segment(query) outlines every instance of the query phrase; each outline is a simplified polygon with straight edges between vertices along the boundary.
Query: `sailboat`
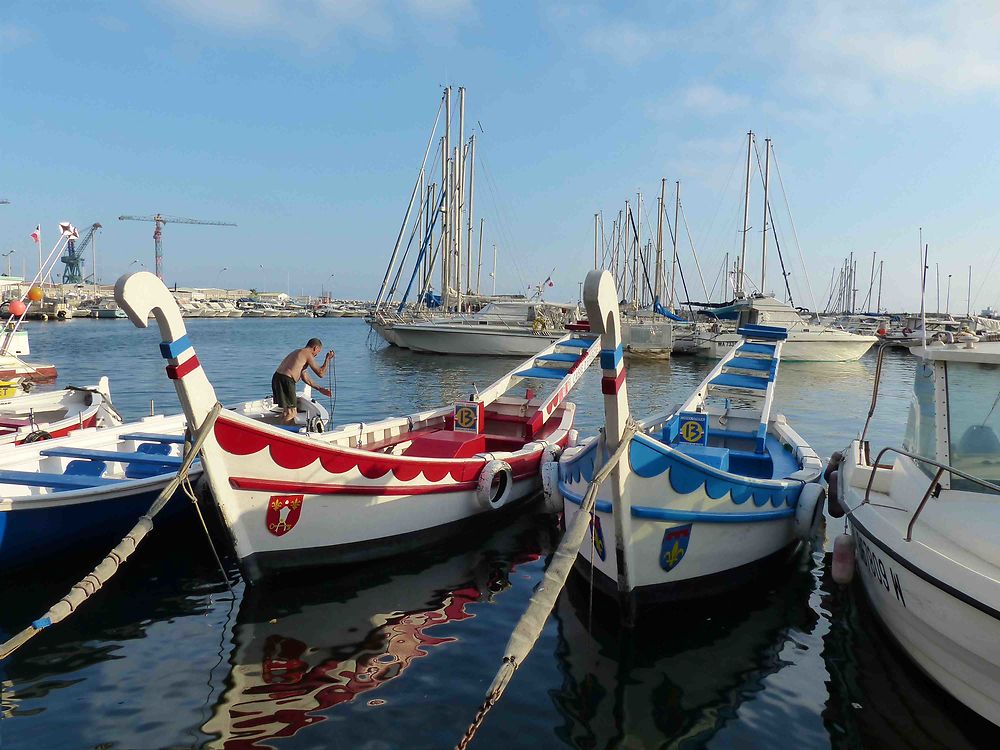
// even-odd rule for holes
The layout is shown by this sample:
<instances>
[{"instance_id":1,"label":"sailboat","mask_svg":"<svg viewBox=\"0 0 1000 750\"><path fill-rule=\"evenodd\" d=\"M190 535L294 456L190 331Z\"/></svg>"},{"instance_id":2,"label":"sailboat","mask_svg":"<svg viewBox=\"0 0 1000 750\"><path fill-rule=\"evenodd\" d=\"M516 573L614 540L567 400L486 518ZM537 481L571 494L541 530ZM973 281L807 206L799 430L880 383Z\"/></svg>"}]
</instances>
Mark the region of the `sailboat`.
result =
<instances>
[{"instance_id":1,"label":"sailboat","mask_svg":"<svg viewBox=\"0 0 1000 750\"><path fill-rule=\"evenodd\" d=\"M848 332L838 327L827 325L804 315L802 311L766 292L769 227L773 229L773 217L768 198L770 165L772 146L770 139L766 139L764 174L764 209L759 290L755 295L747 292L745 284L747 276L746 262L747 240L750 230L749 221L750 183L755 136L750 131L747 142L746 183L741 252L736 266L734 299L727 304L701 308L715 321L714 325L693 327L675 345L675 349L696 355L714 358L722 357L739 345L741 339L738 329L750 325L778 326L788 330L783 349L784 359L792 361L854 361L864 355L878 340L876 336ZM737 321L731 329L724 321Z\"/></svg>"},{"instance_id":2,"label":"sailboat","mask_svg":"<svg viewBox=\"0 0 1000 750\"><path fill-rule=\"evenodd\" d=\"M600 490L588 537L578 553L576 568L593 579L596 588L619 598L628 612L648 603L710 595L735 587L757 576L770 565L788 559L801 543L811 538L822 515L821 460L782 415L772 413L775 383L786 333L782 328L752 325L741 328L741 343L723 358L682 405L642 419L620 462ZM601 334L605 422L603 438L594 437L565 452L559 461L557 494L561 496L567 519L577 511L595 472L618 447L630 418L625 369L622 364L621 327L617 293L610 273L592 270L586 278L584 297L593 332Z\"/></svg>"}]
</instances>

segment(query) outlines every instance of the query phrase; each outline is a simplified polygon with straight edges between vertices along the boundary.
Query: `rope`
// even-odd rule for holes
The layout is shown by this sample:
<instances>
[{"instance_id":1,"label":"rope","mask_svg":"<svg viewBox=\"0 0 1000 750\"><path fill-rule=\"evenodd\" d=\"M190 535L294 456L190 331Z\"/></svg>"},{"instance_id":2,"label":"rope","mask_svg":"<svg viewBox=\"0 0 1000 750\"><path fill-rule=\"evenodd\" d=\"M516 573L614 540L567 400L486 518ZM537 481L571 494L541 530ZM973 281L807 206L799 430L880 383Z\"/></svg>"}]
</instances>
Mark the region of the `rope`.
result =
<instances>
[{"instance_id":1,"label":"rope","mask_svg":"<svg viewBox=\"0 0 1000 750\"><path fill-rule=\"evenodd\" d=\"M525 612L515 627L505 650L506 654L481 706L455 750L465 750L477 732L490 709L496 704L516 670L528 655L539 637L571 570L589 525L591 513L595 506L600 487L617 466L632 438L638 430L638 424L629 416L619 444L614 452L593 478L552 559Z\"/></svg>"},{"instance_id":2,"label":"rope","mask_svg":"<svg viewBox=\"0 0 1000 750\"><path fill-rule=\"evenodd\" d=\"M134 551L142 540L153 528L153 519L167 503L186 477L196 457L200 452L222 408L221 403L216 403L195 436L194 444L186 454L176 475L159 494L146 513L140 517L135 525L116 547L86 576L73 586L67 594L50 608L45 614L12 638L0 645L0 660L5 659L42 630L61 621L71 614L107 582Z\"/></svg>"}]
</instances>

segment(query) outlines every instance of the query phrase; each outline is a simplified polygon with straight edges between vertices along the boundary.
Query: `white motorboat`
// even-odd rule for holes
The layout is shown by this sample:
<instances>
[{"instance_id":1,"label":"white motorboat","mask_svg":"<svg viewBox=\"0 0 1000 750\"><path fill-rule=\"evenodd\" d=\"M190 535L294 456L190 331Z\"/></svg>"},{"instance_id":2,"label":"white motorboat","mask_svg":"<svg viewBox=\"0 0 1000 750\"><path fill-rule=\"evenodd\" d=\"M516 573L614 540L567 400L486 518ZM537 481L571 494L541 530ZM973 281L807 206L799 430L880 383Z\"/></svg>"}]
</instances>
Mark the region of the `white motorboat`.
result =
<instances>
[{"instance_id":1,"label":"white motorboat","mask_svg":"<svg viewBox=\"0 0 1000 750\"><path fill-rule=\"evenodd\" d=\"M797 310L771 296L756 295L737 300L722 308L713 309L717 316L736 316L736 326L759 325L778 326L788 330L788 338L784 343L782 357L787 361L855 361L865 354L878 340L876 336L851 333L843 329L808 320ZM695 338L691 348L696 355L719 359L737 346L741 338L735 330L720 326L698 326L692 334Z\"/></svg>"},{"instance_id":2,"label":"white motorboat","mask_svg":"<svg viewBox=\"0 0 1000 750\"><path fill-rule=\"evenodd\" d=\"M831 490L831 513L844 513L856 546L856 567L866 594L882 623L913 661L951 695L993 723L1000 725L1000 503L1000 344L976 342L974 335L957 344L938 344L910 349L920 360L914 376L913 398L901 447L886 447L873 456L866 429L839 455L835 454L828 471ZM873 408L878 397L877 373Z\"/></svg>"},{"instance_id":3,"label":"white motorboat","mask_svg":"<svg viewBox=\"0 0 1000 750\"><path fill-rule=\"evenodd\" d=\"M821 513L822 491L817 482L823 467L819 457L780 415L770 413L785 333L781 328L749 325L741 329L741 343L727 353L684 404L642 420L623 457L599 491L589 534L577 555L576 568L594 580L595 587L617 597L629 607L669 600L711 595L742 584L758 576L769 565L788 559L801 542L811 538ZM592 329L601 335L605 422L603 438L595 437L565 452L559 461L557 488L546 476L547 492L561 496L566 519L575 515L594 475L620 443L628 425L629 411L616 290L610 273L592 270L583 289Z\"/></svg>"},{"instance_id":4,"label":"white motorboat","mask_svg":"<svg viewBox=\"0 0 1000 750\"><path fill-rule=\"evenodd\" d=\"M61 390L29 393L21 392L0 397L0 447L66 436L75 430L91 427L110 427L122 424L122 419L111 403L108 378L103 376L98 384L84 388L70 387Z\"/></svg>"},{"instance_id":5,"label":"white motorboat","mask_svg":"<svg viewBox=\"0 0 1000 750\"><path fill-rule=\"evenodd\" d=\"M532 356L566 335L566 324L576 319L577 306L525 300L517 301L491 302L475 313L447 315L421 320L391 319L379 316L372 319L372 327L390 344L416 351L445 354L517 356L524 357Z\"/></svg>"}]
</instances>

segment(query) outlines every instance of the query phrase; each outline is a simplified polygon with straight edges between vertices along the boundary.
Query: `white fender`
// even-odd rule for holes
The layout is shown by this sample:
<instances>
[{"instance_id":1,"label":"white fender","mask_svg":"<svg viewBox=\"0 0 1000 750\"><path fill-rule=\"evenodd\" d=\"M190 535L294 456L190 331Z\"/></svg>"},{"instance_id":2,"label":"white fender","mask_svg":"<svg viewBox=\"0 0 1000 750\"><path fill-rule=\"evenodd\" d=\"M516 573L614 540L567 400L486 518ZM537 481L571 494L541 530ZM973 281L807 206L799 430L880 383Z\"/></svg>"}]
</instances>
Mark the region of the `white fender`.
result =
<instances>
[{"instance_id":1,"label":"white fender","mask_svg":"<svg viewBox=\"0 0 1000 750\"><path fill-rule=\"evenodd\" d=\"M820 484L813 482L805 485L800 492L794 518L794 530L797 537L804 542L810 540L814 536L819 519L823 514L823 501L825 497L825 490Z\"/></svg>"},{"instance_id":2,"label":"white fender","mask_svg":"<svg viewBox=\"0 0 1000 750\"><path fill-rule=\"evenodd\" d=\"M510 465L506 461L496 460L491 460L484 466L477 480L477 498L482 505L489 509L498 509L505 505L511 493L513 484L513 477Z\"/></svg>"},{"instance_id":3,"label":"white fender","mask_svg":"<svg viewBox=\"0 0 1000 750\"><path fill-rule=\"evenodd\" d=\"M541 468L543 502L543 506L546 511L552 513L557 513L562 511L564 507L562 494L559 489L559 465L557 461L542 463Z\"/></svg>"},{"instance_id":4,"label":"white fender","mask_svg":"<svg viewBox=\"0 0 1000 750\"><path fill-rule=\"evenodd\" d=\"M579 432L576 428L572 428L568 431L567 436L566 449L569 449L575 447L579 444Z\"/></svg>"}]
</instances>

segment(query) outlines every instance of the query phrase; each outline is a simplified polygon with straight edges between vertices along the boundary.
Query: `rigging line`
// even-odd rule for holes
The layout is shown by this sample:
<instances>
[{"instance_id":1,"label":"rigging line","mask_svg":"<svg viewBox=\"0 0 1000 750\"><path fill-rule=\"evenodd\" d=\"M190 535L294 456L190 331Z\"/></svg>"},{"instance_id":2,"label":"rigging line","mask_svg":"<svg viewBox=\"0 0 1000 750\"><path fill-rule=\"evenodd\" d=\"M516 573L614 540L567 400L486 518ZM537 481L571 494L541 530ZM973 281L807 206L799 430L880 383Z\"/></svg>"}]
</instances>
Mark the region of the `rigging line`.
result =
<instances>
[{"instance_id":1,"label":"rigging line","mask_svg":"<svg viewBox=\"0 0 1000 750\"><path fill-rule=\"evenodd\" d=\"M794 219L791 213L786 191L784 187L777 158L772 145L772 154L774 158L775 166L775 170L778 176L779 183L786 208L788 214L794 240L805 279L806 286L809 293L812 309L817 309L817 307L810 280L808 270L805 265L804 259L794 223Z\"/></svg>"},{"instance_id":2,"label":"rigging line","mask_svg":"<svg viewBox=\"0 0 1000 750\"><path fill-rule=\"evenodd\" d=\"M778 236L777 227L770 204L770 200L767 200L765 207L768 219L771 221L772 229L772 235L782 272L782 276L788 297L788 301L794 308L794 302L788 279L788 274L785 266ZM759 152L757 147L756 139L753 145L757 163L759 175L763 186L764 178L760 163ZM761 233L766 233L766 223ZM766 294L766 291L762 288L761 292Z\"/></svg>"},{"instance_id":3,"label":"rigging line","mask_svg":"<svg viewBox=\"0 0 1000 750\"><path fill-rule=\"evenodd\" d=\"M516 245L507 215L506 207L499 195L499 188L491 169L487 166L485 155L477 151L476 157L479 161L487 178L487 184L490 189L491 195L498 217L498 222L501 226L502 233L506 235L507 239L511 262L521 284L521 288L527 288L524 275L521 270L517 257L520 253L520 248Z\"/></svg>"},{"instance_id":4,"label":"rigging line","mask_svg":"<svg viewBox=\"0 0 1000 750\"><path fill-rule=\"evenodd\" d=\"M741 157L733 160L733 165L722 191L719 195L720 196L707 231L702 236L706 238L706 242L711 245L712 232L722 206L725 201L734 174L742 161ZM743 137L741 136L738 149L736 154L742 154L743 146Z\"/></svg>"},{"instance_id":5,"label":"rigging line","mask_svg":"<svg viewBox=\"0 0 1000 750\"><path fill-rule=\"evenodd\" d=\"M502 242L506 247L511 265L518 279L519 287L523 289L527 287L526 277L518 260L518 249L515 244L514 237L507 216L506 208L499 194L499 189L492 174L481 159L481 164L489 188L495 211L497 212L497 226Z\"/></svg>"},{"instance_id":6,"label":"rigging line","mask_svg":"<svg viewBox=\"0 0 1000 750\"><path fill-rule=\"evenodd\" d=\"M984 286L992 272L995 263L1000 252L1000 247L996 252L995 252L988 269L981 282L975 294L969 304L970 312L976 305L976 301L981 293Z\"/></svg>"},{"instance_id":7,"label":"rigging line","mask_svg":"<svg viewBox=\"0 0 1000 750\"><path fill-rule=\"evenodd\" d=\"M701 268L698 254L694 244L684 209L683 202L680 202L680 213L683 220L686 233L692 253L704 291L706 295L706 300L710 300L711 298L708 292L703 273Z\"/></svg>"}]
</instances>

